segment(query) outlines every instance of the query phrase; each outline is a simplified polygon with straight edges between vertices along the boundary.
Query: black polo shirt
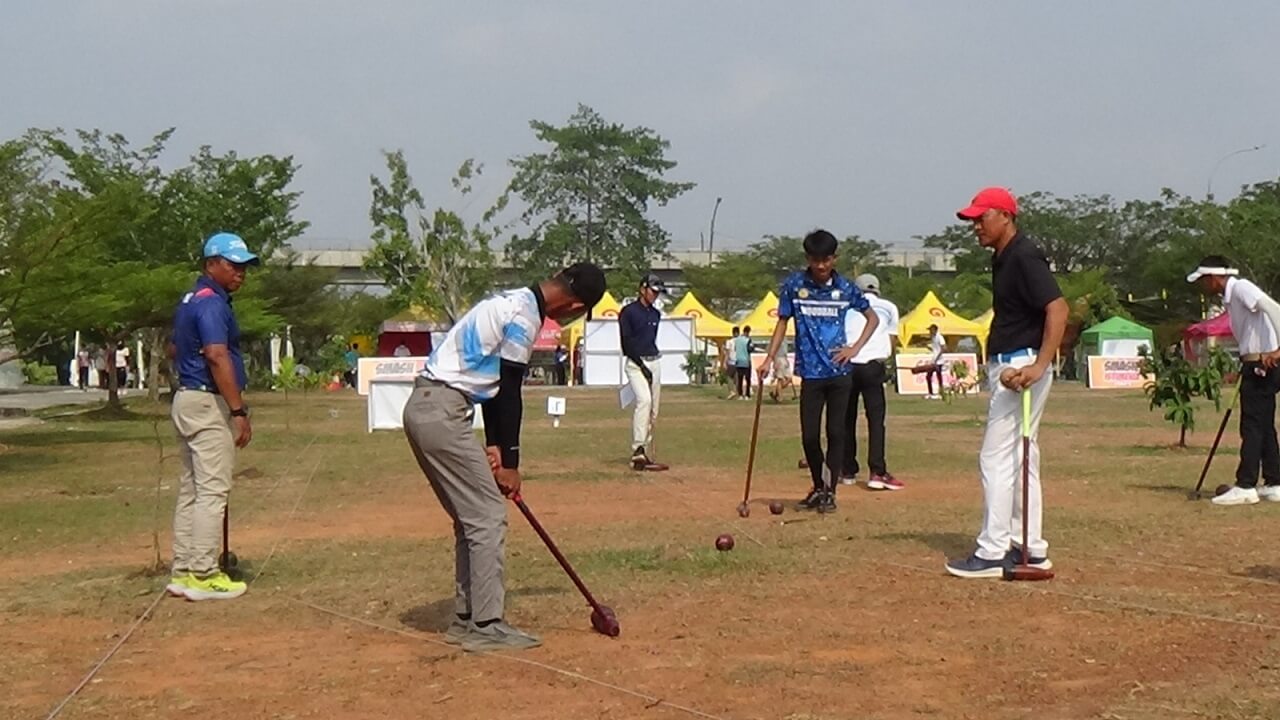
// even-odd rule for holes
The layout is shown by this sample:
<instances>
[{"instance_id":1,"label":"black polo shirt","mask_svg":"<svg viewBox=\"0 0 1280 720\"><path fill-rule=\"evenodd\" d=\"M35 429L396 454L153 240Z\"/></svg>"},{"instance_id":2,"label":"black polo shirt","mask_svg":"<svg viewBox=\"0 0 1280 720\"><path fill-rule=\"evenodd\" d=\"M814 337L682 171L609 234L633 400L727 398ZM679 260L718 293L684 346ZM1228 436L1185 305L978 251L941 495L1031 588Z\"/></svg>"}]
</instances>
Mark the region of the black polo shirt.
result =
<instances>
[{"instance_id":1,"label":"black polo shirt","mask_svg":"<svg viewBox=\"0 0 1280 720\"><path fill-rule=\"evenodd\" d=\"M987 345L988 354L992 355L1028 348L1038 350L1042 344L1046 316L1045 307L1062 294L1041 248L1023 234L1018 233L1003 251L993 257L992 278L994 316Z\"/></svg>"}]
</instances>

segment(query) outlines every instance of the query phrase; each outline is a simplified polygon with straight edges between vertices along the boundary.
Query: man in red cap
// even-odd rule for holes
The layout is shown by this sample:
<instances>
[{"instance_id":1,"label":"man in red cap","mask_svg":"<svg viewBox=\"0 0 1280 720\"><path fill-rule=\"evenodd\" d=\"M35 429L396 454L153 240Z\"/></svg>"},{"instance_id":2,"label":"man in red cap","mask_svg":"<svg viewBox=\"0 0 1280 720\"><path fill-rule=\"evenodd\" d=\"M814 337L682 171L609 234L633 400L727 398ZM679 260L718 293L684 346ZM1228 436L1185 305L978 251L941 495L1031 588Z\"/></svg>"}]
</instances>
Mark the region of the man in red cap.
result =
<instances>
[{"instance_id":1,"label":"man in red cap","mask_svg":"<svg viewBox=\"0 0 1280 720\"><path fill-rule=\"evenodd\" d=\"M971 222L979 244L993 250L992 281L994 317L987 347L991 396L980 461L984 495L984 523L973 555L946 563L947 572L963 578L1001 578L1005 563L1021 563L1024 552L1030 565L1046 570L1051 567L1042 533L1042 509L1039 465L1038 428L1053 380L1050 365L1061 343L1069 310L1041 249L1016 228L1017 202L1005 188L985 188L975 196L969 206L956 213L961 220ZM1020 477L1021 457L1021 392L1031 391L1031 429L1028 508L1021 507ZM1020 547L1023 511L1028 514L1028 547Z\"/></svg>"}]
</instances>

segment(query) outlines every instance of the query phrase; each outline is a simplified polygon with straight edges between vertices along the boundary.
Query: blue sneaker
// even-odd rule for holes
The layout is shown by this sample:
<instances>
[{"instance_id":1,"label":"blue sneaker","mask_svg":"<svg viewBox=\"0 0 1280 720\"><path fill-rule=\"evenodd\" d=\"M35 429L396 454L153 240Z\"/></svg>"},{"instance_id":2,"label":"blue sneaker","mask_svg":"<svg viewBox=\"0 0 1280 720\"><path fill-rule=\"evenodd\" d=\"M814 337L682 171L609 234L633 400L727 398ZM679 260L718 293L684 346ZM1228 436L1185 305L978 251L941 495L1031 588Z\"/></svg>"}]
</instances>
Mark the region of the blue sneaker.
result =
<instances>
[{"instance_id":1,"label":"blue sneaker","mask_svg":"<svg viewBox=\"0 0 1280 720\"><path fill-rule=\"evenodd\" d=\"M1050 570L1053 566L1052 562L1046 557L1041 557L1031 556L1026 564L1030 567L1042 570ZM1022 549L1014 546L1007 554L1005 560L1012 565L1022 565Z\"/></svg>"},{"instance_id":2,"label":"blue sneaker","mask_svg":"<svg viewBox=\"0 0 1280 720\"><path fill-rule=\"evenodd\" d=\"M949 561L946 565L947 572L955 576L965 578L991 578L998 579L1003 577L1005 560L989 560L981 558L974 554L964 559Z\"/></svg>"}]
</instances>

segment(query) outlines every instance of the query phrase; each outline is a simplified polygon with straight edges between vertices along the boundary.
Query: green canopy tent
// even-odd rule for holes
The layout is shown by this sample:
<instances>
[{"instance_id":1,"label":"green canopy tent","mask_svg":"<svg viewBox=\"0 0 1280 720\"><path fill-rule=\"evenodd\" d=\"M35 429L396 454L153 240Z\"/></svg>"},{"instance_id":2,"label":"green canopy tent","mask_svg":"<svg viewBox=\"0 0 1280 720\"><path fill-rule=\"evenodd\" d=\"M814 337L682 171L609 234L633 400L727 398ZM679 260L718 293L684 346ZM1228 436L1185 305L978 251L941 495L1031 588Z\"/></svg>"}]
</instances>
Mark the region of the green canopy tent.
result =
<instances>
[{"instance_id":1,"label":"green canopy tent","mask_svg":"<svg viewBox=\"0 0 1280 720\"><path fill-rule=\"evenodd\" d=\"M1111 357L1138 356L1138 347L1145 346L1149 350L1154 347L1154 335L1151 329L1121 317L1117 316L1090 327L1081 333L1079 344L1084 356L1106 356Z\"/></svg>"}]
</instances>

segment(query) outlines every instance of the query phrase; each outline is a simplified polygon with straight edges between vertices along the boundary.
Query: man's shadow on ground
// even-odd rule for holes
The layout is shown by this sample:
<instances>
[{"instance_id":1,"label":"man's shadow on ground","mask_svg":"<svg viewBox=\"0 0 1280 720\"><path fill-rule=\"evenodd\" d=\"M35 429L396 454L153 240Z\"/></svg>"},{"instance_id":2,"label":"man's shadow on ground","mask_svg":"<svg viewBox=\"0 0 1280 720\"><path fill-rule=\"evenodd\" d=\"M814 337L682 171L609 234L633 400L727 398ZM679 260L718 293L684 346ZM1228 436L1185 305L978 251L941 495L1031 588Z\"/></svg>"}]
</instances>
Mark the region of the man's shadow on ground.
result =
<instances>
[{"instance_id":1,"label":"man's shadow on ground","mask_svg":"<svg viewBox=\"0 0 1280 720\"><path fill-rule=\"evenodd\" d=\"M454 598L450 597L408 609L398 617L401 624L414 630L431 633L443 633L454 619ZM535 587L519 588L508 591L508 597L529 597L562 594L567 592L566 588L555 586L553 587Z\"/></svg>"}]
</instances>

